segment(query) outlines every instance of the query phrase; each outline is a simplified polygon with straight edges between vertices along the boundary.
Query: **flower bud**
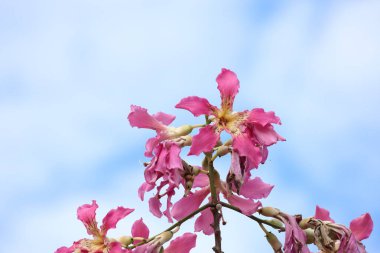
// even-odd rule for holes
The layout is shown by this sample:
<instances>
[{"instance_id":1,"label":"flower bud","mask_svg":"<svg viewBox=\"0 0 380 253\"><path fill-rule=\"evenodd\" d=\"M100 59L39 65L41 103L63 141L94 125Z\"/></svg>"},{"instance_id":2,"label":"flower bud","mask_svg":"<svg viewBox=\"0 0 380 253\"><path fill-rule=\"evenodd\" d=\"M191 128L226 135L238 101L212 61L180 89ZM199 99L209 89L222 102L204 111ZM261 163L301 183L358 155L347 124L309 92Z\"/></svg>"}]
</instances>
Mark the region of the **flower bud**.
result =
<instances>
[{"instance_id":1,"label":"flower bud","mask_svg":"<svg viewBox=\"0 0 380 253\"><path fill-rule=\"evenodd\" d=\"M156 238L160 245L162 245L168 241L173 237L173 232L169 231L166 231L162 233L156 237Z\"/></svg>"},{"instance_id":2,"label":"flower bud","mask_svg":"<svg viewBox=\"0 0 380 253\"><path fill-rule=\"evenodd\" d=\"M280 210L276 208L270 207L264 207L260 209L259 210L258 212L262 215L268 217L274 217L280 214Z\"/></svg>"},{"instance_id":3,"label":"flower bud","mask_svg":"<svg viewBox=\"0 0 380 253\"><path fill-rule=\"evenodd\" d=\"M279 252L283 252L281 250L282 246L281 242L279 240L273 233L269 232L266 234L266 238L268 242L271 246L273 249L275 253Z\"/></svg>"},{"instance_id":4,"label":"flower bud","mask_svg":"<svg viewBox=\"0 0 380 253\"><path fill-rule=\"evenodd\" d=\"M309 224L309 220L310 222L311 218L304 218L306 219L302 219L299 223L300 228L304 229L311 228L311 224Z\"/></svg>"},{"instance_id":5,"label":"flower bud","mask_svg":"<svg viewBox=\"0 0 380 253\"><path fill-rule=\"evenodd\" d=\"M228 146L223 145L217 148L217 152L216 153L218 157L224 156L225 155L229 153L230 151L230 147Z\"/></svg>"},{"instance_id":6,"label":"flower bud","mask_svg":"<svg viewBox=\"0 0 380 253\"><path fill-rule=\"evenodd\" d=\"M178 136L178 137L181 136L187 135L192 132L193 128L193 126L189 125L185 125L172 129L173 133L173 135Z\"/></svg>"},{"instance_id":7,"label":"flower bud","mask_svg":"<svg viewBox=\"0 0 380 253\"><path fill-rule=\"evenodd\" d=\"M311 244L314 243L315 239L314 232L314 230L310 228L305 229L304 231L306 235L307 240L306 241L307 244Z\"/></svg>"},{"instance_id":8,"label":"flower bud","mask_svg":"<svg viewBox=\"0 0 380 253\"><path fill-rule=\"evenodd\" d=\"M123 236L118 239L118 240L121 244L123 247L127 247L129 245L133 243L133 238L130 236Z\"/></svg>"},{"instance_id":9,"label":"flower bud","mask_svg":"<svg viewBox=\"0 0 380 253\"><path fill-rule=\"evenodd\" d=\"M267 220L267 222L276 227L281 228L284 226L282 222L279 220L274 218L274 219Z\"/></svg>"}]
</instances>

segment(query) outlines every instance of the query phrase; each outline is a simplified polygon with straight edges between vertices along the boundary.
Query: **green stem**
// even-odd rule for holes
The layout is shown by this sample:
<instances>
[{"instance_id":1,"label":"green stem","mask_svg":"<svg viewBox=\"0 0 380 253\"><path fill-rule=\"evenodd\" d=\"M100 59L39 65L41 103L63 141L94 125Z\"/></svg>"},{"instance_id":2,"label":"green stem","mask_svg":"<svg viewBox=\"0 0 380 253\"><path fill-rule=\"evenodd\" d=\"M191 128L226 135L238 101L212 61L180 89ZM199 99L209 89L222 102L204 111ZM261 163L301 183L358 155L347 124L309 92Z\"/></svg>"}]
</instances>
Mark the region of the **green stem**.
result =
<instances>
[{"instance_id":1,"label":"green stem","mask_svg":"<svg viewBox=\"0 0 380 253\"><path fill-rule=\"evenodd\" d=\"M266 220L259 218L253 215L244 215L251 219L255 221L260 224L264 224L272 227L273 228L277 229L281 231L284 231L284 228L280 226L278 226L274 224L272 224ZM242 213L242 211L237 207L224 202L220 202L221 205L225 207L240 213Z\"/></svg>"}]
</instances>

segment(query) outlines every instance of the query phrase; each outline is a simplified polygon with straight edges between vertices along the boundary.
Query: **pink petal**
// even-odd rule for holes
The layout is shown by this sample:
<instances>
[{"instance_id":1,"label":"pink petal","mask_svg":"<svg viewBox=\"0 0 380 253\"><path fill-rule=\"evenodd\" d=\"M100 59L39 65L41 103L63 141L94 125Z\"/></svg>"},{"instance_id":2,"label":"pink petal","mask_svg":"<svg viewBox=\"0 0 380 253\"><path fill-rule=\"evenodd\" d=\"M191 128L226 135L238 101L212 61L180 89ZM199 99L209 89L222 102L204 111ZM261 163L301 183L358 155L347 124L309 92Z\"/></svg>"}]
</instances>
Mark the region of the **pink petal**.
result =
<instances>
[{"instance_id":1,"label":"pink petal","mask_svg":"<svg viewBox=\"0 0 380 253\"><path fill-rule=\"evenodd\" d=\"M132 237L141 237L146 239L149 238L149 230L145 223L144 223L142 218L139 218L141 219L135 221L131 229ZM136 244L140 242L139 240L134 240L134 244Z\"/></svg>"},{"instance_id":2,"label":"pink petal","mask_svg":"<svg viewBox=\"0 0 380 253\"><path fill-rule=\"evenodd\" d=\"M264 127L265 126L268 124L274 123L277 124L281 124L280 118L276 116L274 112L272 111L266 112L261 108L256 108L252 110L251 110L248 117L248 121L252 123L256 123L259 124Z\"/></svg>"},{"instance_id":3,"label":"pink petal","mask_svg":"<svg viewBox=\"0 0 380 253\"><path fill-rule=\"evenodd\" d=\"M165 125L169 125L175 120L176 116L168 114L161 112L159 112L153 115L152 116L158 121Z\"/></svg>"},{"instance_id":4,"label":"pink petal","mask_svg":"<svg viewBox=\"0 0 380 253\"><path fill-rule=\"evenodd\" d=\"M274 186L266 183L262 181L260 177L255 177L254 179L250 179L244 182L240 190L240 194L247 198L253 199L257 199L266 198L270 193Z\"/></svg>"},{"instance_id":5,"label":"pink petal","mask_svg":"<svg viewBox=\"0 0 380 253\"><path fill-rule=\"evenodd\" d=\"M262 153L259 147L255 146L251 139L248 136L241 134L237 136L236 135L233 139L233 143L232 144L233 148L237 150L240 156L243 156L247 157L249 163L248 164L247 169L256 168L257 168L260 163L262 160Z\"/></svg>"},{"instance_id":6,"label":"pink petal","mask_svg":"<svg viewBox=\"0 0 380 253\"><path fill-rule=\"evenodd\" d=\"M202 173L198 174L195 178L193 183L193 187L205 187L209 185L209 179L208 175Z\"/></svg>"},{"instance_id":7,"label":"pink petal","mask_svg":"<svg viewBox=\"0 0 380 253\"><path fill-rule=\"evenodd\" d=\"M194 227L196 232L204 231L202 232L206 235L210 235L214 233L214 231L212 227L212 225L214 221L213 215L210 209L209 208L201 212L201 215L196 219Z\"/></svg>"},{"instance_id":8,"label":"pink petal","mask_svg":"<svg viewBox=\"0 0 380 253\"><path fill-rule=\"evenodd\" d=\"M144 198L145 192L148 192L153 189L155 185L153 184L149 184L145 182L139 187L138 191L138 195L139 197L143 202Z\"/></svg>"},{"instance_id":9,"label":"pink petal","mask_svg":"<svg viewBox=\"0 0 380 253\"><path fill-rule=\"evenodd\" d=\"M196 96L188 96L190 97L183 98L175 107L180 109L184 109L190 111L194 116L207 115L211 115L216 108L216 107L210 104L207 99L198 97Z\"/></svg>"},{"instance_id":10,"label":"pink petal","mask_svg":"<svg viewBox=\"0 0 380 253\"><path fill-rule=\"evenodd\" d=\"M121 207L118 207L118 208L110 210L103 219L101 229L105 235L109 229L116 228L117 223L122 219L135 210L133 209Z\"/></svg>"},{"instance_id":11,"label":"pink petal","mask_svg":"<svg viewBox=\"0 0 380 253\"><path fill-rule=\"evenodd\" d=\"M369 213L366 213L351 221L350 225L350 229L355 236L356 239L360 241L369 237L373 229L374 223L373 225L373 221Z\"/></svg>"},{"instance_id":12,"label":"pink petal","mask_svg":"<svg viewBox=\"0 0 380 253\"><path fill-rule=\"evenodd\" d=\"M81 206L77 209L77 218L81 221L82 221L86 228L89 235L93 235L95 230L97 230L96 213L98 206L95 200L94 201L93 199L92 204L85 204Z\"/></svg>"},{"instance_id":13,"label":"pink petal","mask_svg":"<svg viewBox=\"0 0 380 253\"><path fill-rule=\"evenodd\" d=\"M177 169L182 168L182 160L180 157L181 148L175 143L171 142L166 142L168 143L165 143L168 147L167 167L170 168L175 168Z\"/></svg>"},{"instance_id":14,"label":"pink petal","mask_svg":"<svg viewBox=\"0 0 380 253\"><path fill-rule=\"evenodd\" d=\"M109 253L125 253L128 251L126 251L122 248L120 243L116 241L112 242L111 242L108 247L109 247Z\"/></svg>"},{"instance_id":15,"label":"pink petal","mask_svg":"<svg viewBox=\"0 0 380 253\"><path fill-rule=\"evenodd\" d=\"M160 209L162 205L159 199L156 196L149 199L149 209L152 214L157 217L160 218L162 217L162 213Z\"/></svg>"},{"instance_id":16,"label":"pink petal","mask_svg":"<svg viewBox=\"0 0 380 253\"><path fill-rule=\"evenodd\" d=\"M260 201L258 201L256 202L250 199L247 199L241 198L235 195L230 195L227 199L230 204L235 206L239 208L242 212L242 213L246 215L250 215L256 212L262 205Z\"/></svg>"},{"instance_id":17,"label":"pink petal","mask_svg":"<svg viewBox=\"0 0 380 253\"><path fill-rule=\"evenodd\" d=\"M132 127L145 128L152 129L158 131L162 131L166 130L166 126L149 114L148 115L147 109L143 108L139 106L131 105L131 111L129 115L128 114L128 119Z\"/></svg>"},{"instance_id":18,"label":"pink petal","mask_svg":"<svg viewBox=\"0 0 380 253\"><path fill-rule=\"evenodd\" d=\"M230 101L232 106L232 104L234 99L239 90L240 84L239 86L239 81L235 73L227 69L223 68L221 72L217 77L216 80L218 84L218 88L220 92L222 100L222 104L223 104L228 100Z\"/></svg>"},{"instance_id":19,"label":"pink petal","mask_svg":"<svg viewBox=\"0 0 380 253\"><path fill-rule=\"evenodd\" d=\"M174 204L174 205L171 212L173 217L177 220L179 220L183 218L191 213L197 209L210 192L209 188L207 187L197 191L193 194L191 194L186 197L184 197Z\"/></svg>"},{"instance_id":20,"label":"pink petal","mask_svg":"<svg viewBox=\"0 0 380 253\"><path fill-rule=\"evenodd\" d=\"M153 155L153 153L152 153L156 146L160 143L161 139L158 137L152 137L154 138L149 138L146 143L145 148L146 148L145 151L144 155L147 157L152 157Z\"/></svg>"},{"instance_id":21,"label":"pink petal","mask_svg":"<svg viewBox=\"0 0 380 253\"><path fill-rule=\"evenodd\" d=\"M61 247L59 248L54 252L57 253L73 253L74 249L75 248L70 247L70 248L65 247Z\"/></svg>"},{"instance_id":22,"label":"pink petal","mask_svg":"<svg viewBox=\"0 0 380 253\"><path fill-rule=\"evenodd\" d=\"M316 209L314 217L315 219L319 219L324 221L328 221L335 222L330 216L330 212L329 211L325 209L320 207L317 204Z\"/></svg>"},{"instance_id":23,"label":"pink petal","mask_svg":"<svg viewBox=\"0 0 380 253\"><path fill-rule=\"evenodd\" d=\"M263 127L260 125L256 125L253 130L254 133L260 143L264 145L269 146L276 143L278 141L285 141L286 139L281 136L276 132L275 131L272 125L268 125L264 127Z\"/></svg>"},{"instance_id":24,"label":"pink petal","mask_svg":"<svg viewBox=\"0 0 380 253\"><path fill-rule=\"evenodd\" d=\"M218 141L219 139L219 133L217 133L212 125L207 126L200 129L198 134L194 136L193 135L192 144L189 154L187 155L198 155L203 152L207 152L212 150Z\"/></svg>"},{"instance_id":25,"label":"pink petal","mask_svg":"<svg viewBox=\"0 0 380 253\"><path fill-rule=\"evenodd\" d=\"M182 236L178 237L172 241L171 241L169 246L163 251L166 253L189 253L191 249L195 247L196 245L196 240L197 236L196 234L188 233L184 233Z\"/></svg>"}]
</instances>

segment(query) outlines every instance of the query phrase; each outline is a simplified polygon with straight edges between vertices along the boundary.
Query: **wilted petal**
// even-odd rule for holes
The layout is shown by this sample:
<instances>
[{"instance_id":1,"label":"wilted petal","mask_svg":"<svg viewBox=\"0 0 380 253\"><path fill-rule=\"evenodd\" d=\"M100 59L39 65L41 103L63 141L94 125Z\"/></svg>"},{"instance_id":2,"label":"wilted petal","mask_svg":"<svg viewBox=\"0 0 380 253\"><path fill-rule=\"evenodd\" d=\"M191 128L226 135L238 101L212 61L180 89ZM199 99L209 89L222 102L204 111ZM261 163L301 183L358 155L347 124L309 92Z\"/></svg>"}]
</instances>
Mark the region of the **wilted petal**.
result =
<instances>
[{"instance_id":1,"label":"wilted petal","mask_svg":"<svg viewBox=\"0 0 380 253\"><path fill-rule=\"evenodd\" d=\"M81 221L82 221L86 228L89 235L94 235L94 233L96 233L97 228L96 215L96 211L98 207L98 206L95 200L94 201L93 199L92 204L85 204L81 206L77 209L77 218Z\"/></svg>"},{"instance_id":2,"label":"wilted petal","mask_svg":"<svg viewBox=\"0 0 380 253\"><path fill-rule=\"evenodd\" d=\"M139 187L138 191L138 195L139 197L143 202L144 198L145 192L147 192L153 189L155 185L153 184L149 184L145 182Z\"/></svg>"},{"instance_id":3,"label":"wilted petal","mask_svg":"<svg viewBox=\"0 0 380 253\"><path fill-rule=\"evenodd\" d=\"M175 168L177 169L182 168L182 160L180 157L181 148L176 144L171 142L169 143L164 143L169 146L167 161L167 167L170 168Z\"/></svg>"},{"instance_id":4,"label":"wilted petal","mask_svg":"<svg viewBox=\"0 0 380 253\"><path fill-rule=\"evenodd\" d=\"M152 137L154 138L149 138L146 143L145 147L145 151L144 155L147 157L152 157L153 155L153 153L152 153L155 148L160 142L160 138L158 137Z\"/></svg>"},{"instance_id":5,"label":"wilted petal","mask_svg":"<svg viewBox=\"0 0 380 253\"><path fill-rule=\"evenodd\" d=\"M247 157L248 161L247 169L256 168L257 168L260 163L262 160L262 153L259 147L255 146L251 139L247 136L246 136L242 134L237 136L236 135L233 139L233 143L232 144L233 148L237 151L240 156L244 156Z\"/></svg>"},{"instance_id":6,"label":"wilted petal","mask_svg":"<svg viewBox=\"0 0 380 253\"><path fill-rule=\"evenodd\" d=\"M350 229L355 236L355 238L359 241L360 241L369 237L373 229L373 221L369 213L366 213L351 221L350 225Z\"/></svg>"},{"instance_id":7,"label":"wilted petal","mask_svg":"<svg viewBox=\"0 0 380 253\"><path fill-rule=\"evenodd\" d=\"M266 112L261 108L256 108L252 110L251 110L248 117L248 121L252 123L256 123L259 124L264 127L265 126L268 124L274 123L277 124L281 124L280 118L276 116L274 112L272 111Z\"/></svg>"},{"instance_id":8,"label":"wilted petal","mask_svg":"<svg viewBox=\"0 0 380 253\"><path fill-rule=\"evenodd\" d=\"M253 179L249 179L244 182L240 190L240 194L247 198L256 199L266 198L270 193L274 186L266 183L262 181L260 177L256 177Z\"/></svg>"},{"instance_id":9,"label":"wilted petal","mask_svg":"<svg viewBox=\"0 0 380 253\"><path fill-rule=\"evenodd\" d=\"M190 97L183 98L175 107L180 109L184 109L190 111L194 116L207 115L211 115L213 111L213 110L217 109L214 106L209 103L207 99L198 97L196 96L188 96Z\"/></svg>"},{"instance_id":10,"label":"wilted petal","mask_svg":"<svg viewBox=\"0 0 380 253\"><path fill-rule=\"evenodd\" d=\"M121 207L117 207L119 208L113 209L107 213L105 217L103 219L101 229L104 233L105 234L109 229L116 228L116 226L118 222L129 214L135 210L133 209Z\"/></svg>"},{"instance_id":11,"label":"wilted petal","mask_svg":"<svg viewBox=\"0 0 380 253\"><path fill-rule=\"evenodd\" d=\"M209 185L209 179L208 175L202 173L198 174L195 178L193 183L193 187L205 187Z\"/></svg>"},{"instance_id":12,"label":"wilted petal","mask_svg":"<svg viewBox=\"0 0 380 253\"><path fill-rule=\"evenodd\" d=\"M162 213L160 209L162 205L160 201L157 197L153 197L149 199L149 209L152 214L157 217L160 218L162 217Z\"/></svg>"},{"instance_id":13,"label":"wilted petal","mask_svg":"<svg viewBox=\"0 0 380 253\"><path fill-rule=\"evenodd\" d=\"M174 205L171 212L173 217L177 220L179 220L190 214L192 212L196 210L207 196L210 192L209 188L208 187L197 191L196 192L185 197L184 197L174 204Z\"/></svg>"},{"instance_id":14,"label":"wilted petal","mask_svg":"<svg viewBox=\"0 0 380 253\"><path fill-rule=\"evenodd\" d=\"M214 231L212 227L212 225L214 221L213 215L209 207L207 209L202 211L199 217L196 219L194 227L196 232L204 231L202 232L206 235L210 235L214 233Z\"/></svg>"},{"instance_id":15,"label":"wilted petal","mask_svg":"<svg viewBox=\"0 0 380 253\"><path fill-rule=\"evenodd\" d=\"M223 68L221 72L217 77L216 80L218 84L218 88L220 92L222 101L222 107L226 107L226 105L228 109L232 109L232 105L235 97L238 92L240 85L239 86L239 81L235 73L227 69Z\"/></svg>"},{"instance_id":16,"label":"wilted petal","mask_svg":"<svg viewBox=\"0 0 380 253\"><path fill-rule=\"evenodd\" d=\"M188 233L184 233L182 236L178 237L172 241L171 241L169 246L163 251L166 253L189 253L191 249L195 247L196 245L196 240L197 236L196 234Z\"/></svg>"},{"instance_id":17,"label":"wilted petal","mask_svg":"<svg viewBox=\"0 0 380 253\"><path fill-rule=\"evenodd\" d=\"M193 135L192 144L189 154L187 155L198 155L203 152L207 152L212 150L218 141L219 139L219 133L217 133L212 125L207 126L200 129L198 134L194 136Z\"/></svg>"},{"instance_id":18,"label":"wilted petal","mask_svg":"<svg viewBox=\"0 0 380 253\"><path fill-rule=\"evenodd\" d=\"M165 125L169 125L170 124L175 120L176 116L168 114L161 112L159 112L153 115L152 116L157 120Z\"/></svg>"},{"instance_id":19,"label":"wilted petal","mask_svg":"<svg viewBox=\"0 0 380 253\"><path fill-rule=\"evenodd\" d=\"M226 197L229 203L237 207L241 210L243 214L248 215L250 215L256 212L262 205L260 201L258 201L256 202L250 199L246 199L239 197L235 195L231 195L228 197Z\"/></svg>"},{"instance_id":20,"label":"wilted petal","mask_svg":"<svg viewBox=\"0 0 380 253\"><path fill-rule=\"evenodd\" d=\"M166 126L149 114L148 115L147 109L143 108L139 106L131 105L131 111L129 115L128 114L128 119L132 127L145 128L146 128L158 131L162 131L166 129Z\"/></svg>"},{"instance_id":21,"label":"wilted petal","mask_svg":"<svg viewBox=\"0 0 380 253\"><path fill-rule=\"evenodd\" d=\"M285 141L286 139L281 136L276 132L275 131L272 125L268 125L264 127L260 125L256 125L253 130L253 131L255 135L258 140L262 145L269 146L276 143L278 141Z\"/></svg>"},{"instance_id":22,"label":"wilted petal","mask_svg":"<svg viewBox=\"0 0 380 253\"><path fill-rule=\"evenodd\" d=\"M314 218L317 219L324 220L322 221L327 221L336 222L330 217L330 213L329 211L325 209L320 207L317 204Z\"/></svg>"},{"instance_id":23,"label":"wilted petal","mask_svg":"<svg viewBox=\"0 0 380 253\"><path fill-rule=\"evenodd\" d=\"M149 230L145 223L144 223L142 218L139 218L141 219L135 221L131 229L132 237L141 237L146 239L149 238ZM134 244L136 244L140 242L139 240L134 240Z\"/></svg>"}]
</instances>

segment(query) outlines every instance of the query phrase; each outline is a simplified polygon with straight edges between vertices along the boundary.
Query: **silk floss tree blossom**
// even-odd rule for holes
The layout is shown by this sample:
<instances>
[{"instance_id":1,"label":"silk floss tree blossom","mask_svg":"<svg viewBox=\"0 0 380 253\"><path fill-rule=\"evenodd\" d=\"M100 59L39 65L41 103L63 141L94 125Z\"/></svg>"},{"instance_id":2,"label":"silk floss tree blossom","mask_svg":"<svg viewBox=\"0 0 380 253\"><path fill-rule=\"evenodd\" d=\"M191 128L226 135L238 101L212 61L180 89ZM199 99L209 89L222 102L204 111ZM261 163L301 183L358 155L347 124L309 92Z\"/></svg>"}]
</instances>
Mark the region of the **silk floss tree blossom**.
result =
<instances>
[{"instance_id":1,"label":"silk floss tree blossom","mask_svg":"<svg viewBox=\"0 0 380 253\"><path fill-rule=\"evenodd\" d=\"M267 159L269 146L286 140L274 130L274 126L282 124L280 118L272 111L266 111L260 108L235 112L233 106L240 87L240 83L235 72L223 68L216 80L221 99L220 108L212 104L204 97L190 96L182 99L175 107L189 111L196 117L204 115L206 121L202 124L187 124L180 126L172 126L176 116L161 112L152 114L145 108L132 104L128 118L130 126L153 130L156 135L146 140L144 156L148 159L144 164L144 180L137 191L140 199L144 200L146 193L156 189L148 201L150 213L159 218L166 217L171 226L151 236L149 227L141 218L132 224L131 232L112 239L107 234L109 229L116 228L116 223L131 213L134 209L119 207L110 211L104 218L100 227L95 219L97 206L96 201L79 207L77 213L78 218L85 225L87 232L92 238L75 241L71 246L58 248L55 253L188 253L196 246L197 232L214 237L214 245L211 249L216 253L222 253L222 234L220 223L226 224L225 209L230 209L254 221L263 232L271 250L276 253L310 253L309 244L315 244L321 253L366 253L365 247L362 241L369 237L373 229L373 222L369 213L364 214L351 222L349 227L336 223L331 219L327 210L318 206L313 217L303 219L301 214L293 215L274 207L263 206L262 201L269 196L275 186L264 182L260 177L254 176L253 169L258 169ZM183 223L190 221L195 216L194 232L186 232L179 236L174 236L180 231ZM230 156L230 162L227 169L215 167L214 161L223 156ZM192 156L201 157L200 162L189 163L187 157ZM223 131L232 137L224 142L221 137ZM282 243L276 233L286 233ZM185 147L190 147L187 155L182 152ZM163 199L167 207L162 211ZM199 129L197 133L193 134L194 129Z\"/></svg>"}]
</instances>

